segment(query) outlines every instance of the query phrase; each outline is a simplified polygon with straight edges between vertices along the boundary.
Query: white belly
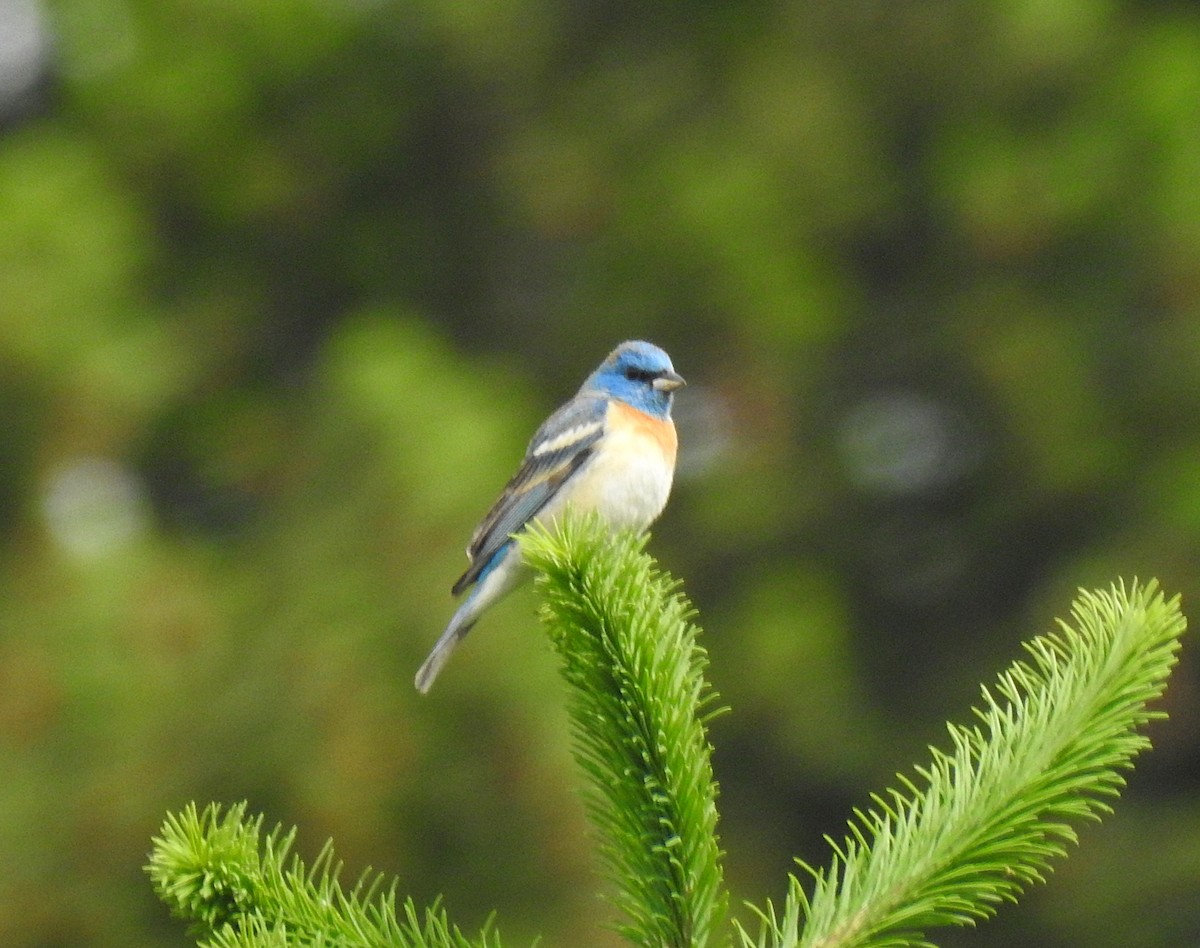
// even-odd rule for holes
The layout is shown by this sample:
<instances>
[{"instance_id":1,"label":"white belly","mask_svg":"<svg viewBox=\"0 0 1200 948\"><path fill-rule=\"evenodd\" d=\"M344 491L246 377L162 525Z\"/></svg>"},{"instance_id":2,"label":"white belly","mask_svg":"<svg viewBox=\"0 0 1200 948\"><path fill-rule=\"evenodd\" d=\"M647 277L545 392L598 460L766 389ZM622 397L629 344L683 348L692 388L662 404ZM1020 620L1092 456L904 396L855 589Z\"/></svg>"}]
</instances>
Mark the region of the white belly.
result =
<instances>
[{"instance_id":1,"label":"white belly","mask_svg":"<svg viewBox=\"0 0 1200 948\"><path fill-rule=\"evenodd\" d=\"M673 478L673 464L666 459L657 443L636 430L631 432L612 431L605 436L601 447L571 479L539 515L538 520L552 519L567 506L583 511L596 511L616 528L645 529L659 516L668 500Z\"/></svg>"}]
</instances>

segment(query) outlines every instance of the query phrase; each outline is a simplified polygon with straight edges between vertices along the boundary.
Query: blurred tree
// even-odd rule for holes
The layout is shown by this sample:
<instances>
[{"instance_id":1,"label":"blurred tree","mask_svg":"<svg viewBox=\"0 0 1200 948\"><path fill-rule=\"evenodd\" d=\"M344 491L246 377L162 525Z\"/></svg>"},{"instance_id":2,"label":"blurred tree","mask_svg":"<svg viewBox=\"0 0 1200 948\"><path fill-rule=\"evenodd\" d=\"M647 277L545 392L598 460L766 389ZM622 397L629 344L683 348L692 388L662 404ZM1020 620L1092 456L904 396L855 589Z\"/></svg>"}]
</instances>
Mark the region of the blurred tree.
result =
<instances>
[{"instance_id":1,"label":"blurred tree","mask_svg":"<svg viewBox=\"0 0 1200 948\"><path fill-rule=\"evenodd\" d=\"M500 905L505 936L570 944L595 927L580 813L566 786L566 729L547 660L520 594L479 630L441 694L419 703L406 683L446 615L463 542L515 463L534 425L619 338L648 336L666 347L692 384L680 402L681 478L654 545L709 618L714 684L740 713L716 725L732 891L766 891L795 851L811 856L864 787L883 784L972 699L974 683L1077 588L1140 572L1194 599L1200 516L1200 11L1178 4L948 0L645 5L304 0L200 5L182 0L0 0L0 90L23 89L0 127L0 771L0 850L12 855L0 883L0 940L12 945L172 943L136 869L162 812L191 798L243 799L317 840L333 834L346 861L398 872L418 899L440 889L465 925ZM1200 912L1184 893L1199 846L1196 668L1186 653L1156 744L1121 813L1024 913L972 938L975 944L1168 945L1200 929Z\"/></svg>"}]
</instances>

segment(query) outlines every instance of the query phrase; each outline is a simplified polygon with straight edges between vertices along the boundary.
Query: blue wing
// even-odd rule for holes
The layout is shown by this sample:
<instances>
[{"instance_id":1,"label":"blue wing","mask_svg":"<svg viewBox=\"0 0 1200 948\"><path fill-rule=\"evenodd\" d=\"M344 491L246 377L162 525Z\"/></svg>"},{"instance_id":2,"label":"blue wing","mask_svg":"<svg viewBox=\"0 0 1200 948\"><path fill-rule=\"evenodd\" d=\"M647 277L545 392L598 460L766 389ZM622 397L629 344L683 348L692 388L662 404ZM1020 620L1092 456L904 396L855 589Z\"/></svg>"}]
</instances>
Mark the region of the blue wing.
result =
<instances>
[{"instance_id":1,"label":"blue wing","mask_svg":"<svg viewBox=\"0 0 1200 948\"><path fill-rule=\"evenodd\" d=\"M480 577L498 551L542 509L568 479L586 463L603 433L608 400L601 396L583 397L577 396L553 414L535 433L520 467L476 530L467 549L471 565L451 588L456 595Z\"/></svg>"}]
</instances>

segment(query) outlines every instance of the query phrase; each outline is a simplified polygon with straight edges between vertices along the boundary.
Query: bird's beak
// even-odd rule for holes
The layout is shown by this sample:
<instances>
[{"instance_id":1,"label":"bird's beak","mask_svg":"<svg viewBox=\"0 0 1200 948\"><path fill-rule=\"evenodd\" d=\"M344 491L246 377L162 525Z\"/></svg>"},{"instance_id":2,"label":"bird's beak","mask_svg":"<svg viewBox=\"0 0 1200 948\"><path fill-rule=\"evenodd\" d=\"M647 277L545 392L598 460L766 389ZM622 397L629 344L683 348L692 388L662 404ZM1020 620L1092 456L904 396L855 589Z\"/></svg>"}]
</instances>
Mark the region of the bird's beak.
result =
<instances>
[{"instance_id":1,"label":"bird's beak","mask_svg":"<svg viewBox=\"0 0 1200 948\"><path fill-rule=\"evenodd\" d=\"M653 380L652 386L656 391L672 392L686 385L684 378L678 374L672 371L668 371Z\"/></svg>"}]
</instances>

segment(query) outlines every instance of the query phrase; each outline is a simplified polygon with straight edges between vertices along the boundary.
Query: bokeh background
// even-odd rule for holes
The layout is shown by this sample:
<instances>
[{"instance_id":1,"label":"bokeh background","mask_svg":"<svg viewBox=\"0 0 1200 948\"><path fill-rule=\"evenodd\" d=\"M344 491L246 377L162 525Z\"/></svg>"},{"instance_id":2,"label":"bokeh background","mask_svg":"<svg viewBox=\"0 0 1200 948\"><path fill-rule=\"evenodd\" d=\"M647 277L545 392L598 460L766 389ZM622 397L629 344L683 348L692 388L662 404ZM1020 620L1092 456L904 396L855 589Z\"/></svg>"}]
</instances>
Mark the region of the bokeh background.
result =
<instances>
[{"instance_id":1,"label":"bokeh background","mask_svg":"<svg viewBox=\"0 0 1200 948\"><path fill-rule=\"evenodd\" d=\"M618 340L642 336L664 345L690 383L677 402L682 445L676 492L650 547L699 607L714 684L733 711L712 727L734 904L781 897L794 854L820 864L847 815L966 716L979 688L1067 608L1075 589L1140 575L1200 603L1200 7L1180 0L703 0L674 3L429 0L0 0L0 943L11 946L185 945L185 935L153 898L141 867L162 815L190 800L238 801L301 830L299 850L309 858L332 836L351 876L372 864L421 901L442 892L455 919L475 927L493 910L509 944L611 945L576 792L553 660L533 620L533 592L518 592L484 621L425 700L410 677L447 618L467 536L515 466L534 427ZM1200 944L1200 706L1190 645L1162 706L1169 711L1118 808L1040 888L981 929L942 936L943 945L1159 948Z\"/></svg>"}]
</instances>

